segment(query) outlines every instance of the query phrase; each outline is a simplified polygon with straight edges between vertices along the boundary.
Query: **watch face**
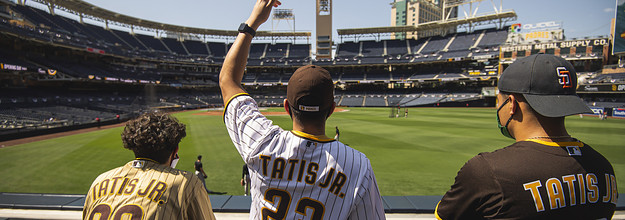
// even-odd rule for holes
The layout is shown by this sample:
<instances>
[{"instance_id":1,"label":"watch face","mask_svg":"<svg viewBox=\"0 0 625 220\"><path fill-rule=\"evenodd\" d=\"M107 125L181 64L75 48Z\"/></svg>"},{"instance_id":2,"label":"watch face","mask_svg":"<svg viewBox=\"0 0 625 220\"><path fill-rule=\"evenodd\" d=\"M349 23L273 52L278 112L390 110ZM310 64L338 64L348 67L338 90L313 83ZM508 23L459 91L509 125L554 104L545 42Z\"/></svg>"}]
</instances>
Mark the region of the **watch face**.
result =
<instances>
[{"instance_id":1,"label":"watch face","mask_svg":"<svg viewBox=\"0 0 625 220\"><path fill-rule=\"evenodd\" d=\"M242 23L239 27L238 31L241 33L248 33L254 37L256 32L250 27L246 24L244 23Z\"/></svg>"}]
</instances>

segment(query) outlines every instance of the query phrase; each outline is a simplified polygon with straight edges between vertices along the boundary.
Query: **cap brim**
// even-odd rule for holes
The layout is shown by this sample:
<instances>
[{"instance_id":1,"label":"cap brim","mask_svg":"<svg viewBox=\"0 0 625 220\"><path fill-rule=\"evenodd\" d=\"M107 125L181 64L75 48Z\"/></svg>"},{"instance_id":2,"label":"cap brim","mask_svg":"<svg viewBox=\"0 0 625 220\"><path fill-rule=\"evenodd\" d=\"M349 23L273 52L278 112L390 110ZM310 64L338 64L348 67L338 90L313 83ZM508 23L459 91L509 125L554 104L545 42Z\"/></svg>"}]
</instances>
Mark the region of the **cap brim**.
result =
<instances>
[{"instance_id":1,"label":"cap brim","mask_svg":"<svg viewBox=\"0 0 625 220\"><path fill-rule=\"evenodd\" d=\"M531 107L538 113L546 117L562 117L576 114L587 113L593 113L591 109L576 95L541 95L523 94L525 98L528 102Z\"/></svg>"}]
</instances>

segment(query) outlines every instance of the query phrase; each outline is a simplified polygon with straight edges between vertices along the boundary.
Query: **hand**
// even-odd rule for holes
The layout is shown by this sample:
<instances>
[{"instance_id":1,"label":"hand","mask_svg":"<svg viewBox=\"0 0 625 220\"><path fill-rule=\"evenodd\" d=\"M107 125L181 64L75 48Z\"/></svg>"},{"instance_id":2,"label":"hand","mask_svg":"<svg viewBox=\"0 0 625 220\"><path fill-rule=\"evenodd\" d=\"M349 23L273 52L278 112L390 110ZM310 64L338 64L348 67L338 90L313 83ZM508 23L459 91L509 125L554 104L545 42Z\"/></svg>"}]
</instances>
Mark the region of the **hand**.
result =
<instances>
[{"instance_id":1,"label":"hand","mask_svg":"<svg viewBox=\"0 0 625 220\"><path fill-rule=\"evenodd\" d=\"M245 185L244 180L245 179L241 179L240 183L242 187L243 186Z\"/></svg>"},{"instance_id":2,"label":"hand","mask_svg":"<svg viewBox=\"0 0 625 220\"><path fill-rule=\"evenodd\" d=\"M204 173L204 179L208 178L207 177L206 173L205 175Z\"/></svg>"},{"instance_id":3,"label":"hand","mask_svg":"<svg viewBox=\"0 0 625 220\"><path fill-rule=\"evenodd\" d=\"M252 12L250 16L246 22L249 26L255 30L257 30L259 26L267 21L273 7L278 7L282 3L278 0L257 0L257 1Z\"/></svg>"}]
</instances>

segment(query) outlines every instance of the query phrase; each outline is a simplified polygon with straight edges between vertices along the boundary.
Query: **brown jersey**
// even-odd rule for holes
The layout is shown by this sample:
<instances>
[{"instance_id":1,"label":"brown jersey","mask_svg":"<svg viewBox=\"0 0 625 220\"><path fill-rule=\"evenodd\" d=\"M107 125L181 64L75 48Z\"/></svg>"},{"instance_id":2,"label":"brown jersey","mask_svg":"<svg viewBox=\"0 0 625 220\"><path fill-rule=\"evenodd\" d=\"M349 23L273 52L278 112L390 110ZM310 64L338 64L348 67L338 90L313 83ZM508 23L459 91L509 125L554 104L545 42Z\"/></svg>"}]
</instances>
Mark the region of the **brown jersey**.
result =
<instances>
[{"instance_id":1,"label":"brown jersey","mask_svg":"<svg viewBox=\"0 0 625 220\"><path fill-rule=\"evenodd\" d=\"M494 152L479 154L467 162L458 173L455 182L439 203L435 214L437 218L446 220L451 219L611 219L615 209L618 197L615 174L612 167L606 158L589 146L581 142L549 142L534 140L525 140Z\"/></svg>"},{"instance_id":2,"label":"brown jersey","mask_svg":"<svg viewBox=\"0 0 625 220\"><path fill-rule=\"evenodd\" d=\"M196 176L191 173L179 170L147 160L136 159L121 167L115 168L100 175L93 183L87 195L83 211L83 219L93 220L104 219L118 220L124 217L132 217L126 219L215 219L208 195L201 182Z\"/></svg>"}]
</instances>

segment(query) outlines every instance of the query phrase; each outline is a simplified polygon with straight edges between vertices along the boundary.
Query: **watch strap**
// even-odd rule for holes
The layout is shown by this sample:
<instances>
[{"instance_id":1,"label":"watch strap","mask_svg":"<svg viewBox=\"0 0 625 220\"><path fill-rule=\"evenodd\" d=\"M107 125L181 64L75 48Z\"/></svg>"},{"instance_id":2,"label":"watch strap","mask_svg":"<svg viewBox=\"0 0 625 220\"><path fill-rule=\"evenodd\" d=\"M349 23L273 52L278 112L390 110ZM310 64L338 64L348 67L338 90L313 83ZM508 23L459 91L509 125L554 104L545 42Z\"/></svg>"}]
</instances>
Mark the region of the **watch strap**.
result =
<instances>
[{"instance_id":1,"label":"watch strap","mask_svg":"<svg viewBox=\"0 0 625 220\"><path fill-rule=\"evenodd\" d=\"M248 25L245 23L241 23L241 25L239 27L238 31L241 33L247 33L251 35L253 38L256 34L256 31Z\"/></svg>"}]
</instances>

